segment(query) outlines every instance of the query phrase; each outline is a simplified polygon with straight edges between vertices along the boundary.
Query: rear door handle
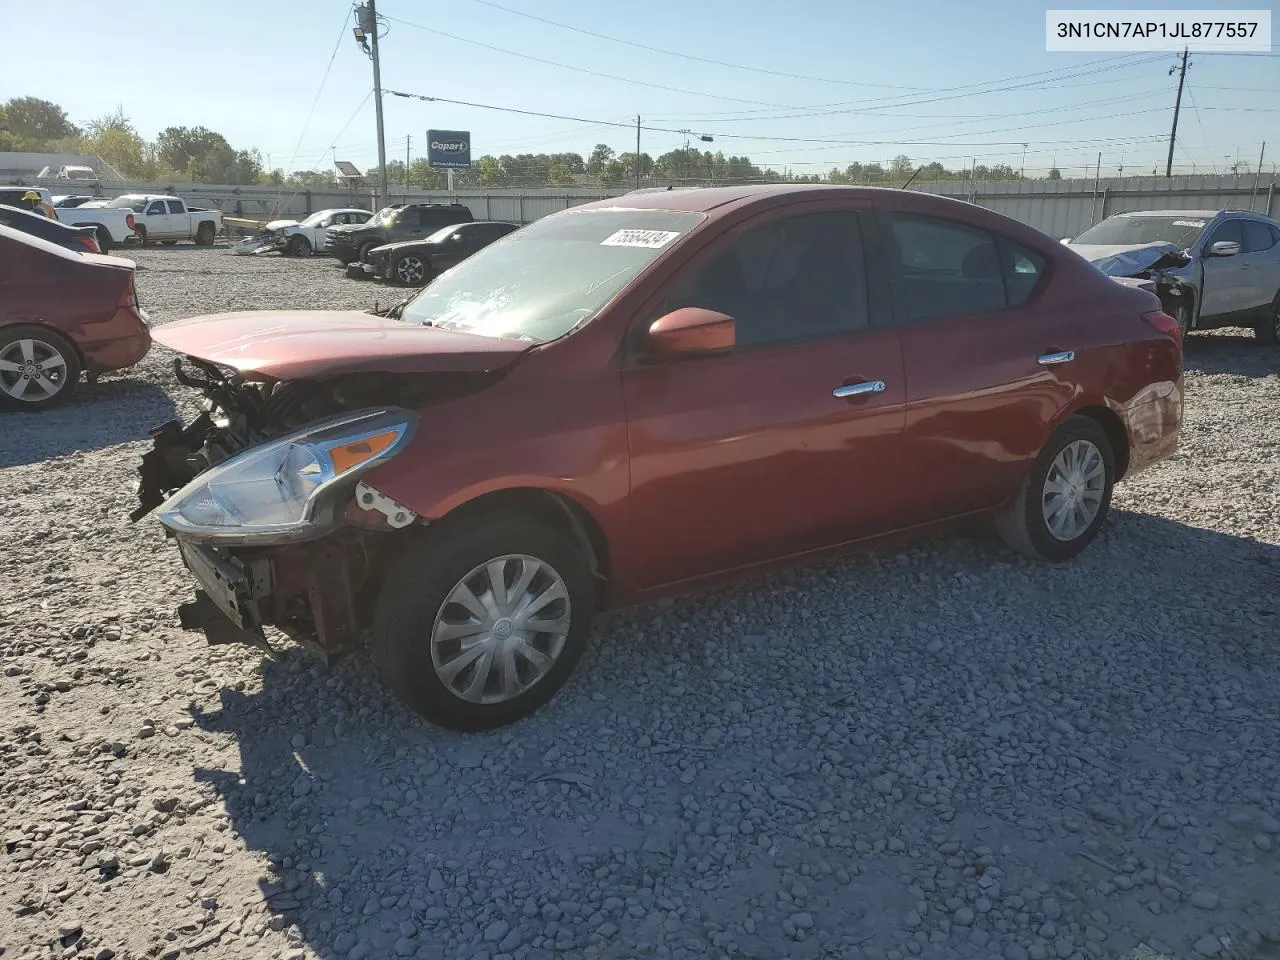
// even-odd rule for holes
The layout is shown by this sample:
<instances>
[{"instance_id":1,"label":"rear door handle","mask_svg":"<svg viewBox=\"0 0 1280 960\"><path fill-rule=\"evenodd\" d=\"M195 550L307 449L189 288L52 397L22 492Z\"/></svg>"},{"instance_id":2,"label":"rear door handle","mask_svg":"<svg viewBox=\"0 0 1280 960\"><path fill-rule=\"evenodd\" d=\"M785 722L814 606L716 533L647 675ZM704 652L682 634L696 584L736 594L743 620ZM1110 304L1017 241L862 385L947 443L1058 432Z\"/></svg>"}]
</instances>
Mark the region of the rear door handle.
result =
<instances>
[{"instance_id":1,"label":"rear door handle","mask_svg":"<svg viewBox=\"0 0 1280 960\"><path fill-rule=\"evenodd\" d=\"M874 380L840 386L833 391L833 397L841 399L870 394L884 392L887 384L879 380Z\"/></svg>"},{"instance_id":2,"label":"rear door handle","mask_svg":"<svg viewBox=\"0 0 1280 960\"><path fill-rule=\"evenodd\" d=\"M1037 362L1041 365L1053 365L1071 362L1075 359L1075 352L1068 350L1048 353L1039 356Z\"/></svg>"}]
</instances>

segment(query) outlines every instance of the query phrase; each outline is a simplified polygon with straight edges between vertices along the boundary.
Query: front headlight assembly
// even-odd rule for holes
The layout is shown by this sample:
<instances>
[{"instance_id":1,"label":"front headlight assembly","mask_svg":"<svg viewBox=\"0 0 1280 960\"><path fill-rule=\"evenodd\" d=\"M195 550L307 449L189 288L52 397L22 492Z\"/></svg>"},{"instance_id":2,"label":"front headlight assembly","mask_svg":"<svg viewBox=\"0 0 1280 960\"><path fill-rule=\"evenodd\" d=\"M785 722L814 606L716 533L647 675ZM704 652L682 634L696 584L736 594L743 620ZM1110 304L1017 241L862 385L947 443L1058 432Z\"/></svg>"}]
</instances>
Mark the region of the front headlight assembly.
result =
<instances>
[{"instance_id":1,"label":"front headlight assembly","mask_svg":"<svg viewBox=\"0 0 1280 960\"><path fill-rule=\"evenodd\" d=\"M322 535L336 523L336 505L342 493L351 489L366 470L397 455L411 439L418 417L408 410L380 408L349 413L319 422L246 450L199 475L156 509L157 518L168 530L186 540L224 545L273 544L309 539Z\"/></svg>"}]
</instances>

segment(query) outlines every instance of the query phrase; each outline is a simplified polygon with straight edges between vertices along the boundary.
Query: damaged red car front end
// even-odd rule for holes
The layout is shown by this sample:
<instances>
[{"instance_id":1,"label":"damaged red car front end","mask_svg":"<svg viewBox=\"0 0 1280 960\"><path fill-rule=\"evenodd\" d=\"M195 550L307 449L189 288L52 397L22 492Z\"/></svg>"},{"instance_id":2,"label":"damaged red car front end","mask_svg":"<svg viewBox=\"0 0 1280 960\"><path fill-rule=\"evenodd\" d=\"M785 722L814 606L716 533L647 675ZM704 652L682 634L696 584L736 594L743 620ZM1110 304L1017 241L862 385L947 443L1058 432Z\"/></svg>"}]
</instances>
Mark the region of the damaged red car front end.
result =
<instances>
[{"instance_id":1,"label":"damaged red car front end","mask_svg":"<svg viewBox=\"0 0 1280 960\"><path fill-rule=\"evenodd\" d=\"M195 599L178 610L183 627L202 630L211 643L246 642L271 652L263 627L273 626L327 656L353 647L368 626L374 595L395 532L420 518L360 479L368 470L397 456L412 440L419 419L414 409L487 387L532 344L413 326L373 313L300 311L199 317L158 328L155 339L183 356L173 362L178 381L203 393L203 412L187 426L172 420L153 432L154 443L139 467L137 520L154 511L199 585Z\"/></svg>"}]
</instances>

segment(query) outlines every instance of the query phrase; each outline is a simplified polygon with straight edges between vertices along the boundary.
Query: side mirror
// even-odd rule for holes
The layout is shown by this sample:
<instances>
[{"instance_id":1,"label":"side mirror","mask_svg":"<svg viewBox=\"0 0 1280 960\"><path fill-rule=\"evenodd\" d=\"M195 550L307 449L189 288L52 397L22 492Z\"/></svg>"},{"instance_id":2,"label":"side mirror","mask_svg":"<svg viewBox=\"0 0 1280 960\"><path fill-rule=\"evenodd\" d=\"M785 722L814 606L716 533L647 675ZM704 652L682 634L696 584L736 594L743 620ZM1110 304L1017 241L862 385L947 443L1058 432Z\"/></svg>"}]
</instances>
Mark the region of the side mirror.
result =
<instances>
[{"instance_id":1,"label":"side mirror","mask_svg":"<svg viewBox=\"0 0 1280 960\"><path fill-rule=\"evenodd\" d=\"M1217 241L1211 244L1208 252L1210 256L1217 257L1227 257L1237 255L1240 251L1240 244L1235 241Z\"/></svg>"},{"instance_id":2,"label":"side mirror","mask_svg":"<svg viewBox=\"0 0 1280 960\"><path fill-rule=\"evenodd\" d=\"M683 357L723 353L732 350L735 344L735 320L730 316L700 307L684 307L663 315L651 324L648 331L648 342L654 353L662 357Z\"/></svg>"},{"instance_id":3,"label":"side mirror","mask_svg":"<svg viewBox=\"0 0 1280 960\"><path fill-rule=\"evenodd\" d=\"M1069 237L1064 237L1059 241L1063 244L1070 244L1073 238Z\"/></svg>"}]
</instances>

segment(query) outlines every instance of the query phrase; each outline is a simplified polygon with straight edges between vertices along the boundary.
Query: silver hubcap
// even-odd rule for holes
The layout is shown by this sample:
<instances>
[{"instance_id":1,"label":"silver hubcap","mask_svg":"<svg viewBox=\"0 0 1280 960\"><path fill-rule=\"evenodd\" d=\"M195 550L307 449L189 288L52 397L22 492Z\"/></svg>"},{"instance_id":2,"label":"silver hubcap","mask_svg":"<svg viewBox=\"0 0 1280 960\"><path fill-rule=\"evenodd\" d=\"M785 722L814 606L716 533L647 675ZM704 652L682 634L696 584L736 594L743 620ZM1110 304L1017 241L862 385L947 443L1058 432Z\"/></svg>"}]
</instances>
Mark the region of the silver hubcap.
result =
<instances>
[{"instance_id":1,"label":"silver hubcap","mask_svg":"<svg viewBox=\"0 0 1280 960\"><path fill-rule=\"evenodd\" d=\"M420 282L425 274L425 267L422 261L413 257L406 257L399 261L396 268L398 278L405 283L413 283Z\"/></svg>"},{"instance_id":2,"label":"silver hubcap","mask_svg":"<svg viewBox=\"0 0 1280 960\"><path fill-rule=\"evenodd\" d=\"M1100 450L1089 440L1077 440L1067 445L1053 461L1044 484L1042 499L1042 514L1049 532L1059 541L1070 541L1076 539L1087 531L1101 510L1106 480L1105 464Z\"/></svg>"},{"instance_id":3,"label":"silver hubcap","mask_svg":"<svg viewBox=\"0 0 1280 960\"><path fill-rule=\"evenodd\" d=\"M36 403L50 399L62 390L66 380L66 361L57 349L44 341L33 339L23 339L10 342L0 348L0 390L12 398L25 402Z\"/></svg>"},{"instance_id":4,"label":"silver hubcap","mask_svg":"<svg viewBox=\"0 0 1280 960\"><path fill-rule=\"evenodd\" d=\"M527 555L506 555L477 566L454 586L436 615L431 638L432 665L444 686L461 699L484 704L502 703L522 694L547 675L562 651L570 629L571 613L567 586L551 565Z\"/></svg>"}]
</instances>

